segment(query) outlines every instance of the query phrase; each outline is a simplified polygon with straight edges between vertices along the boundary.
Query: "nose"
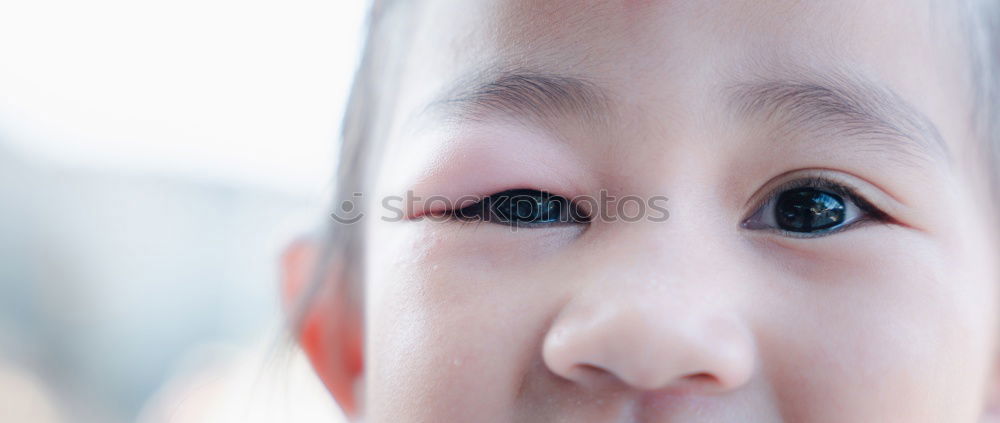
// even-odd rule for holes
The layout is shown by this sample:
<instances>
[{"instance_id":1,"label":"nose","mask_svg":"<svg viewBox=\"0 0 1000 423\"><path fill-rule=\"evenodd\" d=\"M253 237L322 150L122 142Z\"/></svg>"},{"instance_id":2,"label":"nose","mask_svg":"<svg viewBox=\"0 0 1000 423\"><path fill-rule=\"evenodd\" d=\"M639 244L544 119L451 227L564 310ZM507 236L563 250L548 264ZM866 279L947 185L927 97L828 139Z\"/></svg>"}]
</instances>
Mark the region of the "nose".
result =
<instances>
[{"instance_id":1,"label":"nose","mask_svg":"<svg viewBox=\"0 0 1000 423\"><path fill-rule=\"evenodd\" d=\"M752 376L756 358L754 340L748 327L733 310L721 306L719 301L696 300L689 296L672 296L669 290L648 291L620 286L613 290L584 289L569 300L557 316L545 337L543 345L543 361L553 373L582 385L594 387L615 379L635 390L695 394L717 394L736 389L747 383Z\"/></svg>"}]
</instances>

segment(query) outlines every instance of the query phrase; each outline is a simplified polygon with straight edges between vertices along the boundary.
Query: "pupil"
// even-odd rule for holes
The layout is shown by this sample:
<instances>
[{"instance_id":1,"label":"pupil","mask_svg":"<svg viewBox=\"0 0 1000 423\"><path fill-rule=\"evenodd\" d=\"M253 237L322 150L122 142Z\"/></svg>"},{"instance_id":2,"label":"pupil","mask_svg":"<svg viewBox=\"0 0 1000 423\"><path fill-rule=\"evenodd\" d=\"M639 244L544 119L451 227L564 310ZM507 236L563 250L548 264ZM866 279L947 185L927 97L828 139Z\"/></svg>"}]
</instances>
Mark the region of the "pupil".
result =
<instances>
[{"instance_id":1,"label":"pupil","mask_svg":"<svg viewBox=\"0 0 1000 423\"><path fill-rule=\"evenodd\" d=\"M519 220L535 220L537 205L533 198L519 197L514 199L515 205L515 211L514 216Z\"/></svg>"},{"instance_id":2,"label":"pupil","mask_svg":"<svg viewBox=\"0 0 1000 423\"><path fill-rule=\"evenodd\" d=\"M794 232L811 232L830 228L841 224L844 220L846 209L843 199L838 195L813 188L799 188L784 192L779 196L775 209L775 216L778 226L783 229Z\"/></svg>"}]
</instances>

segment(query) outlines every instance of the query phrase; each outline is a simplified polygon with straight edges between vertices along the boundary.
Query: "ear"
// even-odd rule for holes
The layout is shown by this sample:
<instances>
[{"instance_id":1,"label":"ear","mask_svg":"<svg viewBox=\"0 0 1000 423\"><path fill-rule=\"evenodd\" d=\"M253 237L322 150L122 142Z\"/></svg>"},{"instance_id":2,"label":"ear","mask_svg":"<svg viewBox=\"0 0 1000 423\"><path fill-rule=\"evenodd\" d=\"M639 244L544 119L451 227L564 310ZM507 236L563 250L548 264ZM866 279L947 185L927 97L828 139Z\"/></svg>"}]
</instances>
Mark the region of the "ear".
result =
<instances>
[{"instance_id":1,"label":"ear","mask_svg":"<svg viewBox=\"0 0 1000 423\"><path fill-rule=\"evenodd\" d=\"M348 281L342 280L340 269L343 264L337 257L332 258L333 264L326 269L316 269L319 262L319 247L315 240L300 239L293 242L286 249L282 257L283 277L283 295L287 315L300 320L291 322L291 329L299 331L295 335L317 374L347 416L352 419L359 416L363 382L363 323L361 309L347 294ZM315 282L315 271L325 272L321 287L310 292L310 284ZM315 296L303 301L303 294Z\"/></svg>"}]
</instances>

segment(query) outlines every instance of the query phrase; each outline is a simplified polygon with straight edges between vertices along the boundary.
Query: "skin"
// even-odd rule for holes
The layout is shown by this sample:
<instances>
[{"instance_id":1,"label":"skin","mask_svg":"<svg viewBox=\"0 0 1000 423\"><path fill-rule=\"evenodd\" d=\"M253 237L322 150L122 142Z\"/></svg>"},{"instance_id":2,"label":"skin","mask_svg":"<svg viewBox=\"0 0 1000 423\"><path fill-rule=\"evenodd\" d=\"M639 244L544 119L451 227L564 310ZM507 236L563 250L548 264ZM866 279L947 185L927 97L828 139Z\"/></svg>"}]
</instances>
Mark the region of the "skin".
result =
<instances>
[{"instance_id":1,"label":"skin","mask_svg":"<svg viewBox=\"0 0 1000 423\"><path fill-rule=\"evenodd\" d=\"M963 48L946 7L902 0L814 2L545 1L437 1L412 6L416 24L398 91L383 160L366 201L374 211L384 196L485 195L513 188L537 189L568 197L600 194L668 197L666 222L606 220L512 230L501 224L416 219L425 203L399 221L384 221L377 212L359 222L366 234L365 263L333 262L333 267L363 266L365 281L335 279L305 318L302 344L324 381L352 419L374 422L627 422L955 422L1000 421L997 416L998 233L977 142L968 125L969 103ZM752 81L809 80L817 74L857 74L892 92L936 127L942 145L849 139L845 132L804 130L761 115L733 113L728 88ZM472 119L426 112L427 106L472 73L496 66L584 78L604 92L607 102L598 119L572 111L536 119L485 113ZM863 222L827 236L800 239L772 230L748 230L740 225L780 183L807 176L821 176L847 185L888 216L886 220ZM316 257L310 243L292 245L285 257L287 293L298 294ZM344 286L364 283L364 302L353 301Z\"/></svg>"}]
</instances>

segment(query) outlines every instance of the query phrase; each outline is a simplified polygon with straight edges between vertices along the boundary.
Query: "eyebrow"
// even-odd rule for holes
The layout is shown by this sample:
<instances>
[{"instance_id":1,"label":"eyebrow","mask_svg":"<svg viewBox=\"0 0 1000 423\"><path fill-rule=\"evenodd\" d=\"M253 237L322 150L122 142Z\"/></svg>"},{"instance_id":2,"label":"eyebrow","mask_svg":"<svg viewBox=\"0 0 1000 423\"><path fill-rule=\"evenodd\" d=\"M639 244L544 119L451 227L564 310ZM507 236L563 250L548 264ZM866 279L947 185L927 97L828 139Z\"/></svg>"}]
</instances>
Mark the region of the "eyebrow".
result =
<instances>
[{"instance_id":1,"label":"eyebrow","mask_svg":"<svg viewBox=\"0 0 1000 423\"><path fill-rule=\"evenodd\" d=\"M475 75L460 82L443 96L429 105L426 110L437 112L463 120L482 121L500 117L518 120L527 120L534 124L547 125L560 119L571 118L581 119L589 123L606 122L614 112L607 94L604 90L586 79L565 75L520 70L495 73L489 76Z\"/></svg>"},{"instance_id":2,"label":"eyebrow","mask_svg":"<svg viewBox=\"0 0 1000 423\"><path fill-rule=\"evenodd\" d=\"M852 138L872 143L871 147L892 150L922 162L936 157L947 162L949 150L937 127L933 122L895 92L858 75L841 73L837 74L811 75L812 79L766 80L740 83L729 87L728 94L730 105L737 115L744 118L756 117L768 122L777 122L782 135L791 137L791 133L825 133L837 138Z\"/></svg>"},{"instance_id":3,"label":"eyebrow","mask_svg":"<svg viewBox=\"0 0 1000 423\"><path fill-rule=\"evenodd\" d=\"M897 161L912 164L914 160L922 162L937 158L947 161L949 154L947 146L933 122L891 89L853 73L825 73L801 70L795 74L806 78L770 79L761 78L728 86L724 91L731 110L739 117L778 124L777 138L792 139L796 133L826 134L836 138L848 138L866 142L871 150L893 151ZM451 119L481 121L507 118L545 126L561 118L575 118L587 123L608 125L615 113L615 107L608 93L588 79L566 75L522 70L501 72L486 72L474 74L460 81L442 96L429 104L425 111L439 112Z\"/></svg>"}]
</instances>

